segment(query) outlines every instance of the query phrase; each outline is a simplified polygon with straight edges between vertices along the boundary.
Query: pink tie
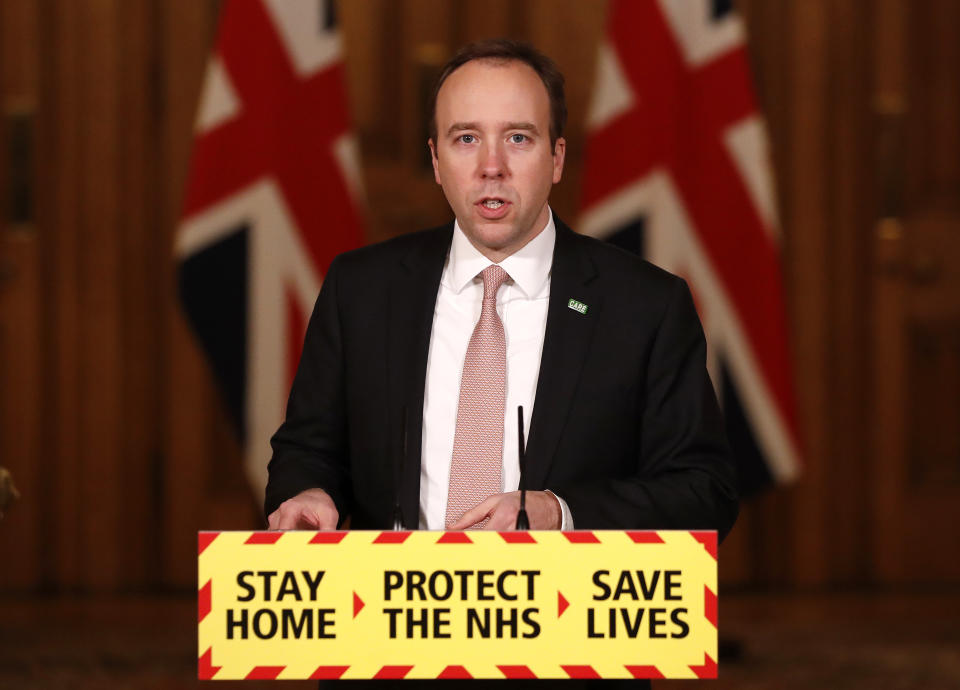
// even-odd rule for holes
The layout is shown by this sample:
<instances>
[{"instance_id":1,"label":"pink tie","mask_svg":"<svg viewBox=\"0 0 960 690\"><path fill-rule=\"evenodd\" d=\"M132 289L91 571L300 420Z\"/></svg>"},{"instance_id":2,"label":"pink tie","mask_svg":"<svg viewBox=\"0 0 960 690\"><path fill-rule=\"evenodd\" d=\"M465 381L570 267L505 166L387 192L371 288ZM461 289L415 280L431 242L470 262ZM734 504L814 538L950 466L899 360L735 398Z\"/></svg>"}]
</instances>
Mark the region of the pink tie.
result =
<instances>
[{"instance_id":1,"label":"pink tie","mask_svg":"<svg viewBox=\"0 0 960 690\"><path fill-rule=\"evenodd\" d=\"M468 345L462 374L445 521L447 528L455 522L467 511L491 495L501 492L502 453L505 411L506 355L504 327L496 311L496 296L499 288L509 276L499 265L491 265L481 272L484 290L481 313ZM473 527L483 527L485 519Z\"/></svg>"}]
</instances>

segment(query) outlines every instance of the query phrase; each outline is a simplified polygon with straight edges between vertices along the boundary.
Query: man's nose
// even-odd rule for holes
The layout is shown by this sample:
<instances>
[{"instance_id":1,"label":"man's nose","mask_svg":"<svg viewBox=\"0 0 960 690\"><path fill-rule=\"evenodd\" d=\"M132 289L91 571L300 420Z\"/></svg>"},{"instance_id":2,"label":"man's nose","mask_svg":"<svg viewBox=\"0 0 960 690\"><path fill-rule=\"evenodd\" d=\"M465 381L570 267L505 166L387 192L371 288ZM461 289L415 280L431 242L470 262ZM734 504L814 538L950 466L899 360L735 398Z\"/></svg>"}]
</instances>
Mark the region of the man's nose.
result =
<instances>
[{"instance_id":1,"label":"man's nose","mask_svg":"<svg viewBox=\"0 0 960 690\"><path fill-rule=\"evenodd\" d=\"M501 178L507 174L507 166L502 145L498 143L485 145L481 150L480 169L481 178Z\"/></svg>"}]
</instances>

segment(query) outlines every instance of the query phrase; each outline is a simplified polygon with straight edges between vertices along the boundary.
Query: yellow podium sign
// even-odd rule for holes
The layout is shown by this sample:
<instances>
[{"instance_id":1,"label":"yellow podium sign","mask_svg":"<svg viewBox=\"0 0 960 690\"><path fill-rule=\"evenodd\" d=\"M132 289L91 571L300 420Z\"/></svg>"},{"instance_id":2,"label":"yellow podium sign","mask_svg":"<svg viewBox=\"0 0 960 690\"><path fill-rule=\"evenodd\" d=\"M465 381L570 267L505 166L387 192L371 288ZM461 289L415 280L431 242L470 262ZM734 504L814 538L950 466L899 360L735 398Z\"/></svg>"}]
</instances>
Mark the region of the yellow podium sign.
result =
<instances>
[{"instance_id":1,"label":"yellow podium sign","mask_svg":"<svg viewBox=\"0 0 960 690\"><path fill-rule=\"evenodd\" d=\"M713 678L717 671L716 533L679 531L469 532L203 532L199 533L199 675L200 679L542 678Z\"/></svg>"}]
</instances>

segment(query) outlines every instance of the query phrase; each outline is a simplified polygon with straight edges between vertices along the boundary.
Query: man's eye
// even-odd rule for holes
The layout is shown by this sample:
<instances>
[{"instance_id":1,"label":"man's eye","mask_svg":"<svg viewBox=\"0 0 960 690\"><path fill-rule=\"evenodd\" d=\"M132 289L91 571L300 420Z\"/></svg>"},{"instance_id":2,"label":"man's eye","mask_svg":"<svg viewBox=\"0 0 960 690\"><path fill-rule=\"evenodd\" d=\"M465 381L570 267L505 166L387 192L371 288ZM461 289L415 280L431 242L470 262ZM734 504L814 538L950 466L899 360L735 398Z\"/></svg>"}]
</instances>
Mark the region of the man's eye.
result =
<instances>
[{"instance_id":1,"label":"man's eye","mask_svg":"<svg viewBox=\"0 0 960 690\"><path fill-rule=\"evenodd\" d=\"M520 144L524 143L529 139L526 135L518 133L511 135L510 139L512 143L516 144Z\"/></svg>"},{"instance_id":2,"label":"man's eye","mask_svg":"<svg viewBox=\"0 0 960 690\"><path fill-rule=\"evenodd\" d=\"M469 134L459 135L458 140L463 143L468 144L474 143L476 139L474 135Z\"/></svg>"}]
</instances>

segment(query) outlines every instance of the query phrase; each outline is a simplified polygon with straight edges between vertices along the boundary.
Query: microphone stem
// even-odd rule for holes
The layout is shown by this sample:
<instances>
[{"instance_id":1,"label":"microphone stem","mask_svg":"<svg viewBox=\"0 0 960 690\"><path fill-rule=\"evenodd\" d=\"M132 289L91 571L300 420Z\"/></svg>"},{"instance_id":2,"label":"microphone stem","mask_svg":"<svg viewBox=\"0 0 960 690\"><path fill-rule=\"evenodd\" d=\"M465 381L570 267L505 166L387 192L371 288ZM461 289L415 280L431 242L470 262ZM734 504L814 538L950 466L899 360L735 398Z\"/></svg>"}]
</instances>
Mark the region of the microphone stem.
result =
<instances>
[{"instance_id":1,"label":"microphone stem","mask_svg":"<svg viewBox=\"0 0 960 690\"><path fill-rule=\"evenodd\" d=\"M401 486L407 453L407 408L404 406L402 413L401 454L400 461L395 469L395 500L392 531L405 531L404 527L401 503Z\"/></svg>"},{"instance_id":2,"label":"microphone stem","mask_svg":"<svg viewBox=\"0 0 960 690\"><path fill-rule=\"evenodd\" d=\"M519 456L518 456L520 471L519 485L520 495L520 507L517 516L515 529L519 531L525 531L530 529L529 520L525 508L525 449L523 407L518 405L518 428Z\"/></svg>"}]
</instances>

